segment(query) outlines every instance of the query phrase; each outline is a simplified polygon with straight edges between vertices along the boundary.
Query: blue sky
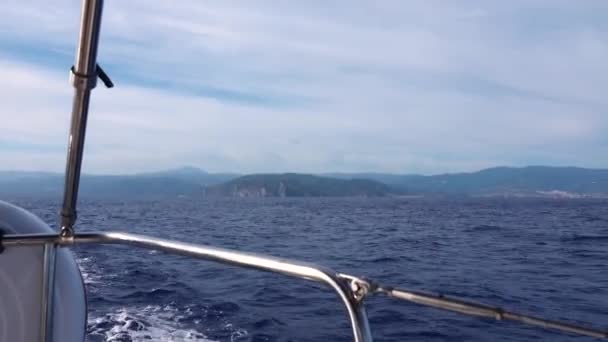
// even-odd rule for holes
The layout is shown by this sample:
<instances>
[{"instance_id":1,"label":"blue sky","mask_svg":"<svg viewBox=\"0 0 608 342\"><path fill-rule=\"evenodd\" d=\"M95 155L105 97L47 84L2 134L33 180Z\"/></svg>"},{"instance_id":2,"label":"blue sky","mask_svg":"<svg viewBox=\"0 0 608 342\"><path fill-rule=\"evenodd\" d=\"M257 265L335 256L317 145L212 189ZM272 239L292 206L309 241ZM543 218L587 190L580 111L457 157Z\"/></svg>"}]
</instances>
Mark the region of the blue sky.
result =
<instances>
[{"instance_id":1,"label":"blue sky","mask_svg":"<svg viewBox=\"0 0 608 342\"><path fill-rule=\"evenodd\" d=\"M114 89L94 89L84 165L85 173L126 173L194 165L210 171L261 172L297 171L301 172L366 171L425 174L475 170L491 166L541 164L608 168L608 2L604 1L380 1L129 1L106 0L99 60L117 85ZM0 139L1 169L63 171L72 91L67 81L77 36L80 5L77 0L37 1L23 0L0 2L0 118L3 124Z\"/></svg>"}]
</instances>

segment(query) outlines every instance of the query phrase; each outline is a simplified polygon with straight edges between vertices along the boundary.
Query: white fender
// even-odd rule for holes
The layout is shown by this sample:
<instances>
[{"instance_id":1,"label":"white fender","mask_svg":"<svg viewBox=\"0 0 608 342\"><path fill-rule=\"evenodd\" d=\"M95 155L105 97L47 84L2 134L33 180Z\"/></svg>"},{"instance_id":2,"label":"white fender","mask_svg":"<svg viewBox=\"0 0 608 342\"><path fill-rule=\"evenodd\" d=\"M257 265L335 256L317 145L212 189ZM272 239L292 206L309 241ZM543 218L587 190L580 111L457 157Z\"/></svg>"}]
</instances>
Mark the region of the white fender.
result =
<instances>
[{"instance_id":1,"label":"white fender","mask_svg":"<svg viewBox=\"0 0 608 342\"><path fill-rule=\"evenodd\" d=\"M41 326L43 270L44 253L42 246L7 246L0 255L0 341L41 341ZM87 317L85 291L82 277L73 255L69 250L62 248L56 251L55 281L53 301L52 342L83 342L85 337ZM31 213L19 207L0 201L0 227L6 234L53 233L52 229L40 219Z\"/></svg>"}]
</instances>

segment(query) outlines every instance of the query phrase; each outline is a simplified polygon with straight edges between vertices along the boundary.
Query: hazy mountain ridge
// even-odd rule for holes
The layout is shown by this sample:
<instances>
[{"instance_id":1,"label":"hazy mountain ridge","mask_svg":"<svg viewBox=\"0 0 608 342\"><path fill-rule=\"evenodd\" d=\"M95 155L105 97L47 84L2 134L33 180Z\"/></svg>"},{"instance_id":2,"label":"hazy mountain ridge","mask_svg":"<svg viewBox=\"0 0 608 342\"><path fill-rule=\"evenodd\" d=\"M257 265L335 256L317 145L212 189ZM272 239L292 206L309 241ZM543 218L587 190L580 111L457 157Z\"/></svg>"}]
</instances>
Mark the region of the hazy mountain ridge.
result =
<instances>
[{"instance_id":1,"label":"hazy mountain ridge","mask_svg":"<svg viewBox=\"0 0 608 342\"><path fill-rule=\"evenodd\" d=\"M391 186L406 189L412 192L478 195L517 195L521 196L532 195L551 195L551 192L560 192L576 194L608 194L608 169L590 169L575 167L528 166L519 168L511 167L496 167L468 173L453 173L427 176L415 175L366 174L368 178L382 181ZM342 173L342 177L348 176ZM356 177L362 177L358 173Z\"/></svg>"},{"instance_id":2,"label":"hazy mountain ridge","mask_svg":"<svg viewBox=\"0 0 608 342\"><path fill-rule=\"evenodd\" d=\"M212 185L228 181L242 175L235 173L210 173L198 168L189 166L179 168L154 172L140 173L133 175L139 177L151 179L159 177L164 178L169 178L178 179L183 181L195 183L203 186Z\"/></svg>"},{"instance_id":3,"label":"hazy mountain ridge","mask_svg":"<svg viewBox=\"0 0 608 342\"><path fill-rule=\"evenodd\" d=\"M191 167L181 168L154 172L140 173L129 175L99 175L83 174L80 183L80 191L81 197L124 198L158 198L183 196L192 197L201 195L205 186L222 183L238 176L226 173L208 173L200 169ZM64 178L64 174L48 172L14 171L0 171L0 195L39 196L58 197L62 195Z\"/></svg>"},{"instance_id":4,"label":"hazy mountain ridge","mask_svg":"<svg viewBox=\"0 0 608 342\"><path fill-rule=\"evenodd\" d=\"M608 197L608 169L589 169L574 167L529 166L520 168L508 167L496 167L468 173L453 173L427 176L374 173L329 173L314 175L290 173L284 174L242 175L234 173L211 173L192 167L129 175L83 175L81 183L81 197L102 197L125 198L175 197L179 196L196 197L233 193L242 196L261 194L262 186L267 196L377 196L391 194L436 194L482 196L531 196L554 197ZM0 171L0 195L49 196L61 197L63 186L63 175L59 173L43 172ZM287 186L286 180L290 185L290 192L279 191L280 184ZM242 194L228 191L236 186Z\"/></svg>"}]
</instances>

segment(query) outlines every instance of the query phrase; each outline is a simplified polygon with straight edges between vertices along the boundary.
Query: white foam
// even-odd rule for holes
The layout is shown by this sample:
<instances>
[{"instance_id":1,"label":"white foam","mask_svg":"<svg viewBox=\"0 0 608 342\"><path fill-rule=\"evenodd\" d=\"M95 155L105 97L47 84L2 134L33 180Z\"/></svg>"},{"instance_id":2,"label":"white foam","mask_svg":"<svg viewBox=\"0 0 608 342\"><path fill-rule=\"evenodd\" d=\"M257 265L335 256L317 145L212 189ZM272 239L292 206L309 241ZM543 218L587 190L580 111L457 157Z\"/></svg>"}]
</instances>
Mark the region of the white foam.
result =
<instances>
[{"instance_id":1,"label":"white foam","mask_svg":"<svg viewBox=\"0 0 608 342\"><path fill-rule=\"evenodd\" d=\"M235 342L240 339L245 337L248 336L248 332L246 330L242 329L236 329L231 333L231 337L230 341L233 342ZM233 326L230 324L225 325L230 328Z\"/></svg>"},{"instance_id":2,"label":"white foam","mask_svg":"<svg viewBox=\"0 0 608 342\"><path fill-rule=\"evenodd\" d=\"M191 314L187 311L182 311L171 305L161 306L153 305L142 307L129 307L121 308L112 313L108 314L103 317L89 317L89 333L98 336L103 336L105 341L185 341L212 342L204 334L196 330L184 327L179 321ZM247 336L247 331L242 329L234 329L231 335L231 341L235 341L242 337Z\"/></svg>"},{"instance_id":3,"label":"white foam","mask_svg":"<svg viewBox=\"0 0 608 342\"><path fill-rule=\"evenodd\" d=\"M76 258L76 261L82 275L85 285L100 283L101 278L100 272L95 268L93 258L89 256L84 258Z\"/></svg>"}]
</instances>

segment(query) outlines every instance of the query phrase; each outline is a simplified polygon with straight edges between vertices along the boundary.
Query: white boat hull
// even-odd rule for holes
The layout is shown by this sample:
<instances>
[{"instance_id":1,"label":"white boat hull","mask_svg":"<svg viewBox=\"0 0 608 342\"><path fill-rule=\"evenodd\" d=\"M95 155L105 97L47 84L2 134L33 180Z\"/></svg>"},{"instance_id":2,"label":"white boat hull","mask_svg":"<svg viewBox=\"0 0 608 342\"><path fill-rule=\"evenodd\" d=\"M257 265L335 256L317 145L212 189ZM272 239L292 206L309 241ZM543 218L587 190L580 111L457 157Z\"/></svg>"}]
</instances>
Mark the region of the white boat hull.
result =
<instances>
[{"instance_id":1,"label":"white boat hull","mask_svg":"<svg viewBox=\"0 0 608 342\"><path fill-rule=\"evenodd\" d=\"M86 326L86 297L82 278L72 253L66 249L57 249L55 259L54 285L50 292L49 323L45 322L44 288L45 284L45 254L43 246L7 246L0 255L0 341L44 341L47 333L46 341L82 342L85 336ZM54 231L39 218L21 208L0 201L0 228L7 234L50 233Z\"/></svg>"}]
</instances>

